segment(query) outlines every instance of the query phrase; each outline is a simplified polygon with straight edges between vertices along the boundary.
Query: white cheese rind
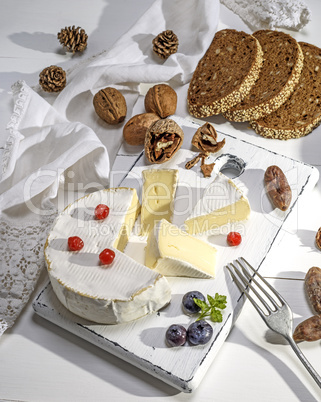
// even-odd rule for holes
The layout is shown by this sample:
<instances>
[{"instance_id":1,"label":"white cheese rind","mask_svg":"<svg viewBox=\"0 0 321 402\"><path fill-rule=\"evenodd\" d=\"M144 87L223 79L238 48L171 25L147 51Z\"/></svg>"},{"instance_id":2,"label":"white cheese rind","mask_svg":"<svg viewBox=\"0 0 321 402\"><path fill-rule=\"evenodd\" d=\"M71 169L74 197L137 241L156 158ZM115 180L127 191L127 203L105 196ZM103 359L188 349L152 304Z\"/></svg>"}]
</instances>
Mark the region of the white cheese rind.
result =
<instances>
[{"instance_id":1,"label":"white cheese rind","mask_svg":"<svg viewBox=\"0 0 321 402\"><path fill-rule=\"evenodd\" d=\"M249 202L240 189L236 186L232 180L220 173L218 173L211 184L205 190L202 198L198 201L193 210L192 213L185 222L187 232L194 235L199 233L214 234L216 233L218 228L228 224L248 219L251 210Z\"/></svg>"},{"instance_id":2,"label":"white cheese rind","mask_svg":"<svg viewBox=\"0 0 321 402\"><path fill-rule=\"evenodd\" d=\"M166 276L178 276L200 278L212 278L215 276L216 250L213 246L199 239L193 237L182 231L175 225L170 224L165 219L156 224L154 231L150 233L146 248L146 254L145 265L154 270Z\"/></svg>"},{"instance_id":3,"label":"white cheese rind","mask_svg":"<svg viewBox=\"0 0 321 402\"><path fill-rule=\"evenodd\" d=\"M68 310L85 319L104 324L114 324L133 320L158 310L170 302L171 295L170 288L166 278L140 264L113 247L115 243L123 248L125 242L121 235L126 226L124 239L128 238L126 232L131 230L139 210L139 205L136 190L123 188L99 191L83 198L70 205L58 216L48 237L45 248L45 258L47 263L48 273L54 290L59 300ZM115 252L115 258L112 264L108 266L100 265L99 254L104 248L112 248ZM99 221L94 218L94 209L100 202L109 206L110 214L105 220ZM77 252L73 252L68 249L67 241L69 236L79 236L84 242L84 248Z\"/></svg>"},{"instance_id":4,"label":"white cheese rind","mask_svg":"<svg viewBox=\"0 0 321 402\"><path fill-rule=\"evenodd\" d=\"M114 324L128 322L142 317L148 314L156 312L170 302L171 298L171 291L168 283L165 277L150 270L114 248L115 254L114 263L118 262L117 266L113 263L109 266L98 266L94 273L89 273L83 277L75 276L75 285L78 279L85 279L93 285L102 279L106 287L105 297L95 297L81 293L74 287L61 283L61 280L56 277L54 270L49 269L49 275L53 289L60 302L70 311L83 318L91 321L103 324ZM130 279L125 275L130 271L131 273ZM119 292L118 298L115 288L116 284ZM113 291L113 297L107 296ZM101 274L97 273L97 269L101 271ZM54 267L54 262L49 264ZM88 267L91 271L94 267Z\"/></svg>"}]
</instances>

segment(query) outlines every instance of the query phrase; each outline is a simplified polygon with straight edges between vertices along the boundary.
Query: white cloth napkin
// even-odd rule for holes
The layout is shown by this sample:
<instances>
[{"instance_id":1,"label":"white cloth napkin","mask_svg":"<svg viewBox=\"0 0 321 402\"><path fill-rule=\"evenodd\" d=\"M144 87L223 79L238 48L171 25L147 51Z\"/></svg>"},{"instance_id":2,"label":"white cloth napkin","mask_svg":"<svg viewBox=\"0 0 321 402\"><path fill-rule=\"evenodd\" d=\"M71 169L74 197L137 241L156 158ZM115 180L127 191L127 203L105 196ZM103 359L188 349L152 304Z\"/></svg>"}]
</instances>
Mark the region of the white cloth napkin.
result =
<instances>
[{"instance_id":1,"label":"white cloth napkin","mask_svg":"<svg viewBox=\"0 0 321 402\"><path fill-rule=\"evenodd\" d=\"M220 0L224 5L240 16L242 20L254 30L284 28L296 30L301 30L311 19L311 12L306 3L302 0Z\"/></svg>"},{"instance_id":2,"label":"white cloth napkin","mask_svg":"<svg viewBox=\"0 0 321 402\"><path fill-rule=\"evenodd\" d=\"M139 83L169 82L178 87L188 83L199 60L208 47L216 31L219 17L219 0L156 0L150 8L140 19L111 49L90 60L82 62L67 74L67 87L49 104L43 97L39 87L33 90L24 82L17 82L13 88L15 104L13 116L8 126L9 134L1 162L0 179L0 250L1 258L0 281L0 335L13 324L32 292L40 271L44 266L43 245L51 223L57 212L57 195L62 188L107 186L110 169L122 140L122 126L109 126L99 119L92 106L93 95L103 87L112 86L120 90L125 97L128 109L127 118L131 117L132 109L139 95ZM152 53L152 39L165 29L172 29L179 38L179 51L164 62ZM187 99L179 99L184 103Z\"/></svg>"}]
</instances>

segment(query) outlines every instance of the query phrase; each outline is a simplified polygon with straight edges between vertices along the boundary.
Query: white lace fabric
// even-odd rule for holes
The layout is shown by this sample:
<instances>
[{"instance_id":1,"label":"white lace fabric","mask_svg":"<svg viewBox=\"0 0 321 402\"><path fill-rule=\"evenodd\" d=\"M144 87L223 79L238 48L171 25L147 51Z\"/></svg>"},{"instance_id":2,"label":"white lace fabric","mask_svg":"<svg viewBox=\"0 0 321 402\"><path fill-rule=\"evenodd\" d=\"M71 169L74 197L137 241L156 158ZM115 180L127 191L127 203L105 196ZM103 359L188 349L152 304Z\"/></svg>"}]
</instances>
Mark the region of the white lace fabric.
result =
<instances>
[{"instance_id":1,"label":"white lace fabric","mask_svg":"<svg viewBox=\"0 0 321 402\"><path fill-rule=\"evenodd\" d=\"M311 12L306 3L301 0L220 0L225 6L240 16L240 18L254 30L265 29L288 28L286 29L301 30L311 19Z\"/></svg>"},{"instance_id":2,"label":"white lace fabric","mask_svg":"<svg viewBox=\"0 0 321 402\"><path fill-rule=\"evenodd\" d=\"M29 298L34 289L41 271L45 266L43 249L47 234L55 215L54 213L39 220L37 216L31 221L22 220L21 224L15 219L0 217L0 252L1 258L0 281L0 336L9 328L13 325Z\"/></svg>"}]
</instances>

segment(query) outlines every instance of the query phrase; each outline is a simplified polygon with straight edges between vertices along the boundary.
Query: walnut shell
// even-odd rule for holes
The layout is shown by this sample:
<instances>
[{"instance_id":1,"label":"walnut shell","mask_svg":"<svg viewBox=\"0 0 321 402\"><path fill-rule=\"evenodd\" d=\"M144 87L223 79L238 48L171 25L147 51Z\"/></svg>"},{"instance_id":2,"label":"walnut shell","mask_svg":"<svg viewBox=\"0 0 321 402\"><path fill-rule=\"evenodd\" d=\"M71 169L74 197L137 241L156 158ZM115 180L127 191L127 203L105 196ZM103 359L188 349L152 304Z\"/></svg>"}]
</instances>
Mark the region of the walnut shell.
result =
<instances>
[{"instance_id":1,"label":"walnut shell","mask_svg":"<svg viewBox=\"0 0 321 402\"><path fill-rule=\"evenodd\" d=\"M145 139L145 155L149 162L158 164L163 163L167 161L172 158L182 145L184 137L184 133L180 126L174 121L170 119L165 119L156 121L147 131Z\"/></svg>"},{"instance_id":2,"label":"walnut shell","mask_svg":"<svg viewBox=\"0 0 321 402\"><path fill-rule=\"evenodd\" d=\"M158 84L149 89L145 97L145 108L146 112L151 113L155 113L159 115L163 119L175 113L177 105L177 95L174 89L169 86L170 85L164 84Z\"/></svg>"},{"instance_id":3,"label":"walnut shell","mask_svg":"<svg viewBox=\"0 0 321 402\"><path fill-rule=\"evenodd\" d=\"M225 138L221 142L217 142L217 133L214 127L210 123L206 123L199 127L192 139L192 143L195 147L204 152L208 152L213 153L218 152L225 144Z\"/></svg>"},{"instance_id":4,"label":"walnut shell","mask_svg":"<svg viewBox=\"0 0 321 402\"><path fill-rule=\"evenodd\" d=\"M124 97L117 89L110 87L106 87L95 94L93 101L94 108L98 116L106 122L110 124L117 124L121 122L125 119L127 111L127 107L126 102Z\"/></svg>"},{"instance_id":5,"label":"walnut shell","mask_svg":"<svg viewBox=\"0 0 321 402\"><path fill-rule=\"evenodd\" d=\"M140 145L144 145L146 133L148 128L155 122L161 118L154 113L143 113L134 116L126 123L123 129L123 135L124 139L129 145L133 145L135 146Z\"/></svg>"}]
</instances>

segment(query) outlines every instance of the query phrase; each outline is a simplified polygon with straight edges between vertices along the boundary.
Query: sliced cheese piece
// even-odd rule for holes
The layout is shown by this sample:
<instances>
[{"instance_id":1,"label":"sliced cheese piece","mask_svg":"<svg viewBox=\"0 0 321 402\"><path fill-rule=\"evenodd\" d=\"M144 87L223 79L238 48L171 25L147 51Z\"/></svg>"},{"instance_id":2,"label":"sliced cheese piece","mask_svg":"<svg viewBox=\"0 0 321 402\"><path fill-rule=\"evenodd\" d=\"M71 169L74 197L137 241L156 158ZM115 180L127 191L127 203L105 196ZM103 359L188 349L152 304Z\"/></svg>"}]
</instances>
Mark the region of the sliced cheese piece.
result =
<instances>
[{"instance_id":1,"label":"sliced cheese piece","mask_svg":"<svg viewBox=\"0 0 321 402\"><path fill-rule=\"evenodd\" d=\"M176 226L163 219L156 225L154 229L149 235L146 248L145 261L146 266L166 276L181 276L201 278L211 278L215 276L216 253L216 249L209 244L188 234L180 229Z\"/></svg>"},{"instance_id":2,"label":"sliced cheese piece","mask_svg":"<svg viewBox=\"0 0 321 402\"><path fill-rule=\"evenodd\" d=\"M178 170L172 169L150 169L142 171L143 179L142 206L141 215L141 234L144 235L148 234L153 228L156 222L160 221L161 219L165 219L171 221L173 213L173 203L177 186L178 178Z\"/></svg>"},{"instance_id":3,"label":"sliced cheese piece","mask_svg":"<svg viewBox=\"0 0 321 402\"><path fill-rule=\"evenodd\" d=\"M216 232L219 227L228 224L232 224L247 219L250 214L250 206L249 202L242 192L234 183L231 179L220 173L218 173L214 180L206 189L202 197L196 204L190 217L185 221L186 231L192 235L203 233L211 234Z\"/></svg>"},{"instance_id":4,"label":"sliced cheese piece","mask_svg":"<svg viewBox=\"0 0 321 402\"><path fill-rule=\"evenodd\" d=\"M91 321L103 324L113 324L131 321L158 310L170 302L171 296L171 291L166 278L159 274L138 263L117 249L124 248L138 213L139 207L136 191L132 189L120 188L99 191L89 195L68 206L56 219L47 239L45 247L45 257L49 276L54 291L60 301L68 310L81 317ZM115 253L115 258L111 265L101 265L99 259L100 252L106 248L112 248ZM68 249L67 241L69 236L78 236L84 241L84 246L79 252L73 252ZM94 208L101 203L108 205L110 209L109 217L100 221L94 218Z\"/></svg>"}]
</instances>

